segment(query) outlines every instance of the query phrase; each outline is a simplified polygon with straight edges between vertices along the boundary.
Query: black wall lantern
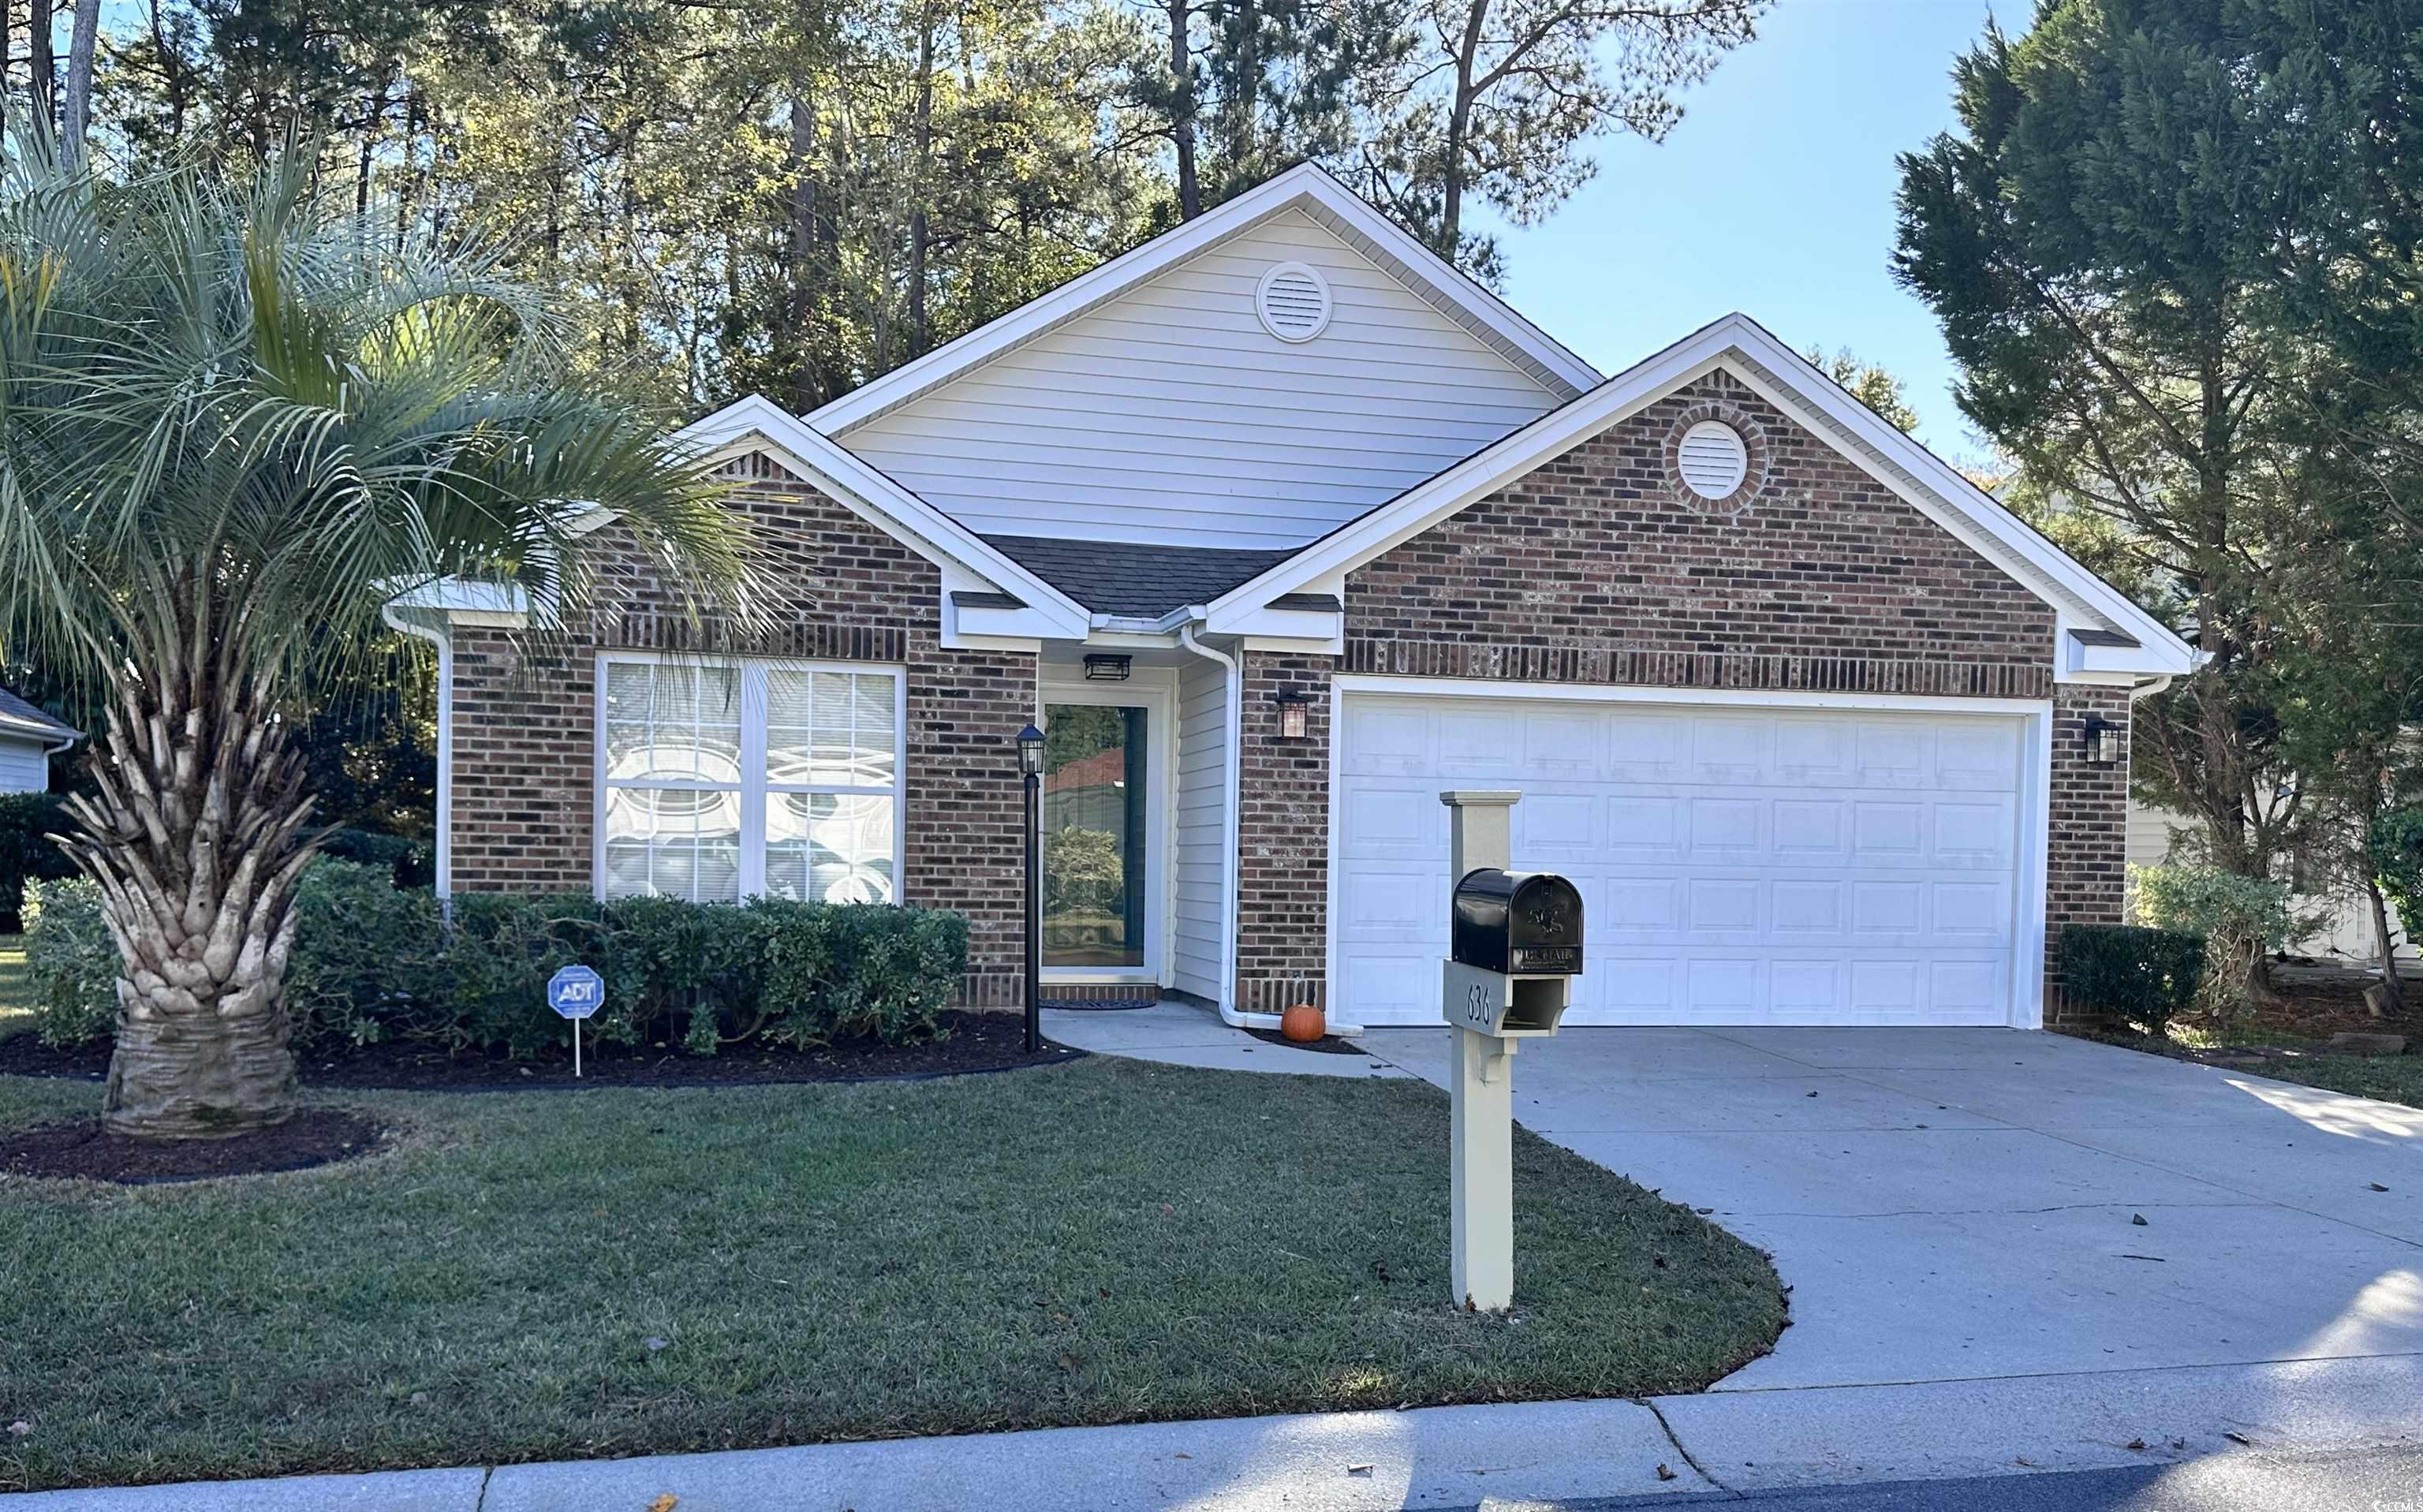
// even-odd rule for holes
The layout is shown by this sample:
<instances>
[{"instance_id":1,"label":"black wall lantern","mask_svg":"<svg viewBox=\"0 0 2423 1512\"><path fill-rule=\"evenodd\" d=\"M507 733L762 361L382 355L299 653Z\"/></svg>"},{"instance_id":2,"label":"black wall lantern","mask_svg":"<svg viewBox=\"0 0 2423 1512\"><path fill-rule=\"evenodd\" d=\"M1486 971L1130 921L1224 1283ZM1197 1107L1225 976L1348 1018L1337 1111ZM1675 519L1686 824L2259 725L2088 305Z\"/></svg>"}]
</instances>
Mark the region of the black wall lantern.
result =
<instances>
[{"instance_id":1,"label":"black wall lantern","mask_svg":"<svg viewBox=\"0 0 2423 1512\"><path fill-rule=\"evenodd\" d=\"M1308 711L1312 699L1311 695L1298 689L1289 688L1272 695L1279 708L1279 738L1285 740L1301 740L1308 737Z\"/></svg>"},{"instance_id":2,"label":"black wall lantern","mask_svg":"<svg viewBox=\"0 0 2423 1512\"><path fill-rule=\"evenodd\" d=\"M1024 964L1025 968L1024 1039L1026 1053L1035 1054L1040 1049L1039 1018L1040 995L1039 945L1039 836L1038 807L1039 785L1044 764L1045 735L1031 722L1014 737L1024 796L1025 841L1024 865Z\"/></svg>"},{"instance_id":3,"label":"black wall lantern","mask_svg":"<svg viewBox=\"0 0 2423 1512\"><path fill-rule=\"evenodd\" d=\"M2121 756L2121 727L2097 716L2089 715L2084 722L2083 739L2084 759L2091 764L2107 766L2116 764Z\"/></svg>"},{"instance_id":4,"label":"black wall lantern","mask_svg":"<svg viewBox=\"0 0 2423 1512\"><path fill-rule=\"evenodd\" d=\"M1132 658L1127 654L1089 653L1083 658L1085 680L1126 681L1130 676Z\"/></svg>"}]
</instances>

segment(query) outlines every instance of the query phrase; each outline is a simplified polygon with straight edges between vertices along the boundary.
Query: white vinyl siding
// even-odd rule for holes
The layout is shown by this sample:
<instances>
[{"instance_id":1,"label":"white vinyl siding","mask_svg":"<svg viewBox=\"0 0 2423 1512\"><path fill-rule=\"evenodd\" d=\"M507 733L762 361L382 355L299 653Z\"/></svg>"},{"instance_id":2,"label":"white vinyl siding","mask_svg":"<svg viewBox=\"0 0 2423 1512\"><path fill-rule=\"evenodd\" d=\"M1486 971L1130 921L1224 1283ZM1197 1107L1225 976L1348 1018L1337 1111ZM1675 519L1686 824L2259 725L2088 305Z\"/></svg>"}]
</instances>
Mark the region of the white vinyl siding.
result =
<instances>
[{"instance_id":1,"label":"white vinyl siding","mask_svg":"<svg viewBox=\"0 0 2423 1512\"><path fill-rule=\"evenodd\" d=\"M1180 989L1223 1003L1227 999L1222 981L1227 780L1227 692L1225 669L1199 659L1183 669L1180 676L1175 882L1175 936L1173 984Z\"/></svg>"},{"instance_id":2,"label":"white vinyl siding","mask_svg":"<svg viewBox=\"0 0 2423 1512\"><path fill-rule=\"evenodd\" d=\"M0 792L39 792L47 790L47 766L43 744L15 740L0 739Z\"/></svg>"},{"instance_id":3,"label":"white vinyl siding","mask_svg":"<svg viewBox=\"0 0 2423 1512\"><path fill-rule=\"evenodd\" d=\"M1310 541L1541 416L1556 403L1552 393L1301 212L1291 211L1212 248L1095 310L838 438L846 447L979 534L1018 534L1248 549L1288 548ZM1331 322L1318 338L1293 344L1274 337L1257 314L1257 287L1273 265L1286 261L1316 267L1331 288Z\"/></svg>"}]
</instances>

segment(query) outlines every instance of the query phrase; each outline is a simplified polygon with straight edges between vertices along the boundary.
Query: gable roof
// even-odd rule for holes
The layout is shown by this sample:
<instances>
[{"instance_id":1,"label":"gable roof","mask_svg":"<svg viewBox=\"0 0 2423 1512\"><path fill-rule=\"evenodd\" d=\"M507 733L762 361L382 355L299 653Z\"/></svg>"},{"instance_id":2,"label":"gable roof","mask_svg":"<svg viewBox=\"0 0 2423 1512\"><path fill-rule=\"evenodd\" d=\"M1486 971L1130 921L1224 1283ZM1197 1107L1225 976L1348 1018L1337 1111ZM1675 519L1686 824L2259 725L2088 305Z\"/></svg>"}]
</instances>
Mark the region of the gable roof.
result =
<instances>
[{"instance_id":1,"label":"gable roof","mask_svg":"<svg viewBox=\"0 0 2423 1512\"><path fill-rule=\"evenodd\" d=\"M1721 318L1302 549L1207 606L1212 630L1328 574L1354 568L1429 528L1713 368L1722 367L1887 485L1912 506L2051 604L2071 628L2112 632L2138 645L2126 671L2154 675L2184 674L2197 665L2197 653L2179 637L1917 441L1882 419L1757 323L1737 311Z\"/></svg>"},{"instance_id":2,"label":"gable roof","mask_svg":"<svg viewBox=\"0 0 2423 1512\"><path fill-rule=\"evenodd\" d=\"M954 561L1023 602L1053 616L1063 633L1082 639L1091 620L1086 609L1046 581L762 395L751 395L691 423L674 436L675 442L705 453L759 444L795 472L818 485L840 503L933 559Z\"/></svg>"},{"instance_id":3,"label":"gable roof","mask_svg":"<svg viewBox=\"0 0 2423 1512\"><path fill-rule=\"evenodd\" d=\"M0 736L14 736L48 740L83 739L83 733L61 722L9 690L0 687Z\"/></svg>"},{"instance_id":4,"label":"gable roof","mask_svg":"<svg viewBox=\"0 0 2423 1512\"><path fill-rule=\"evenodd\" d=\"M811 428L835 438L1099 307L1237 233L1291 209L1300 210L1383 268L1452 321L1560 397L1569 397L1601 382L1596 370L1489 291L1457 271L1320 167L1307 164L1279 174L923 357L826 404L804 417Z\"/></svg>"}]
</instances>

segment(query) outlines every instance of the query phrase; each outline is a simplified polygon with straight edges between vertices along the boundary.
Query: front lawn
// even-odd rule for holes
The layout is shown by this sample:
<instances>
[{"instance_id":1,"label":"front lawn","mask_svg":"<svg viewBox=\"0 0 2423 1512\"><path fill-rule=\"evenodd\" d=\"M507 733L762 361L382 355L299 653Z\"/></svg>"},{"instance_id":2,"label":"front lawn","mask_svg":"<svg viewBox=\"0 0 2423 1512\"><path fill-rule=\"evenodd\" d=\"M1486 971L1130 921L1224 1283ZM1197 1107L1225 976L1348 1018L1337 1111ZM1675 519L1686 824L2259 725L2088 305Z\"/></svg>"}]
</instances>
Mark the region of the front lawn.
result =
<instances>
[{"instance_id":1,"label":"front lawn","mask_svg":"<svg viewBox=\"0 0 2423 1512\"><path fill-rule=\"evenodd\" d=\"M2423 1107L2423 1055L2361 1056L2327 1052L2324 1041L2277 1033L2259 1032L2223 1037L2195 1027L2174 1026L2164 1034L2115 1031L2093 1037L2125 1047L2172 1058L2209 1061L2215 1053L2241 1046L2283 1052L2234 1066L2257 1075L2411 1106ZM2376 1024L2370 1027L2386 1032L2408 1032L2402 1024Z\"/></svg>"},{"instance_id":2,"label":"front lawn","mask_svg":"<svg viewBox=\"0 0 2423 1512\"><path fill-rule=\"evenodd\" d=\"M1761 1254L1690 1213L1518 1130L1518 1312L1511 1322L1448 1307L1447 1099L1426 1084L1191 1071L1099 1058L1050 1069L918 1082L653 1091L339 1094L404 1131L399 1147L363 1162L197 1186L128 1188L0 1180L8 1269L0 1298L0 1418L31 1429L0 1437L0 1489L713 1449L869 1437L1322 1409L1669 1392L1701 1387L1766 1349L1785 1318L1779 1281ZM0 1128L90 1112L96 1087L0 1076Z\"/></svg>"}]
</instances>

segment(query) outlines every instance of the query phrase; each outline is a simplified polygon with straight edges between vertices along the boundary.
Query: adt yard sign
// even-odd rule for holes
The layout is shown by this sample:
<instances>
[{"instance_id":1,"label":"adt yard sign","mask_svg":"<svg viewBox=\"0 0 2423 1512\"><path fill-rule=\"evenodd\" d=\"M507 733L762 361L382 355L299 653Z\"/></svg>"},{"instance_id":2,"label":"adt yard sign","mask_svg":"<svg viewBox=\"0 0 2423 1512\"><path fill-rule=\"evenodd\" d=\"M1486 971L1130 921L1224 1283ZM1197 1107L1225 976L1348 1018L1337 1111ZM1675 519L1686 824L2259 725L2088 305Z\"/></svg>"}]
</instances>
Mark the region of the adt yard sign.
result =
<instances>
[{"instance_id":1,"label":"adt yard sign","mask_svg":"<svg viewBox=\"0 0 2423 1512\"><path fill-rule=\"evenodd\" d=\"M592 968L578 963L561 967L550 979L547 990L549 1006L563 1018L578 1020L592 1016L603 1003L603 984L601 977Z\"/></svg>"},{"instance_id":2,"label":"adt yard sign","mask_svg":"<svg viewBox=\"0 0 2423 1512\"><path fill-rule=\"evenodd\" d=\"M573 1043L576 1079L581 1076L579 1021L595 1014L603 1000L603 979L592 968L579 964L569 964L559 969L550 979L547 988L548 1005L560 1015L573 1022Z\"/></svg>"}]
</instances>

